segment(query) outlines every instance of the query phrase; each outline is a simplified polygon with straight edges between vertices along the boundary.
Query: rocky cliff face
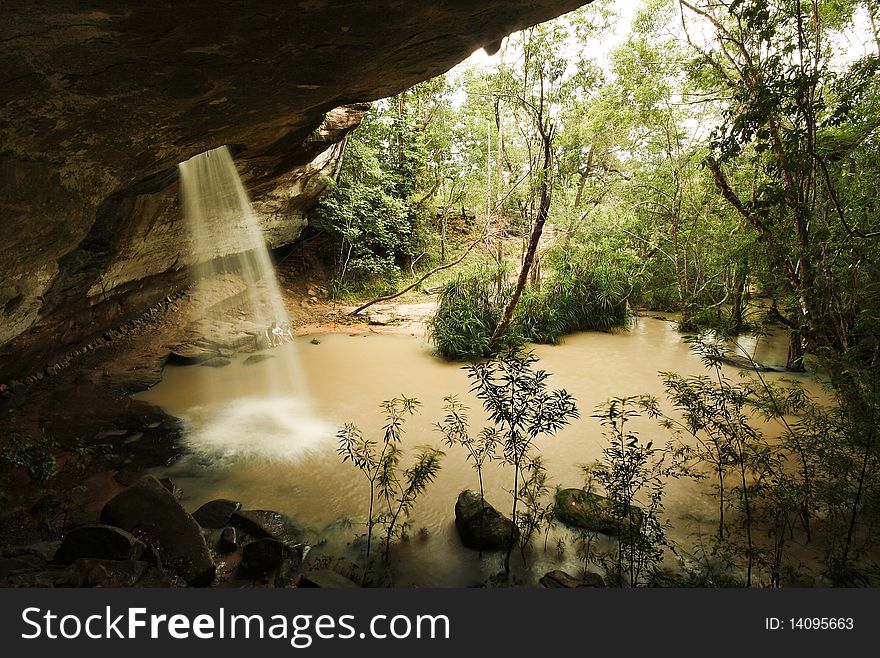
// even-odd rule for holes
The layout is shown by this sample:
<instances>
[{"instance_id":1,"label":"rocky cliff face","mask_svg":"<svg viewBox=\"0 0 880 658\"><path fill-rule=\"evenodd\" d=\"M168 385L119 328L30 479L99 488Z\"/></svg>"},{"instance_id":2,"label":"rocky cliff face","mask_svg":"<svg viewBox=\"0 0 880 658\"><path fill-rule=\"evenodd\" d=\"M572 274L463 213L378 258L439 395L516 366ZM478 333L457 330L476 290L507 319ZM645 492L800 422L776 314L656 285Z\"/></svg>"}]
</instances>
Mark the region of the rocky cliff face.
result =
<instances>
[{"instance_id":1,"label":"rocky cliff face","mask_svg":"<svg viewBox=\"0 0 880 658\"><path fill-rule=\"evenodd\" d=\"M358 124L366 107L358 103L390 95L447 70L479 47L495 48L503 35L576 8L586 0L304 0L300 2L193 0L183 3L145 3L132 0L50 0L40 3L6 0L0 6L0 266L0 383L43 368L65 353L140 312L182 284L192 261L177 199L177 163L207 149L229 144L273 247L296 238L321 187L321 177L335 171L344 135Z\"/></svg>"}]
</instances>

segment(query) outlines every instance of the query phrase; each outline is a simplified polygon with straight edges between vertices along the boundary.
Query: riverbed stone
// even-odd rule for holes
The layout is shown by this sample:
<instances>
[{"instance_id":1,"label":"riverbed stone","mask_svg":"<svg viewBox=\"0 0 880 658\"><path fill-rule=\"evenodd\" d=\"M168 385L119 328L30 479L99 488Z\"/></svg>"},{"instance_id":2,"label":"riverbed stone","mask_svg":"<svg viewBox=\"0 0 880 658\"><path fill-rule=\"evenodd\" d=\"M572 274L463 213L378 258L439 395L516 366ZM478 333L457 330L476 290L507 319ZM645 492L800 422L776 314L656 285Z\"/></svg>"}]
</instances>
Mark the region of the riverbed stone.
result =
<instances>
[{"instance_id":1,"label":"riverbed stone","mask_svg":"<svg viewBox=\"0 0 880 658\"><path fill-rule=\"evenodd\" d=\"M87 558L81 558L56 575L54 581L54 587L151 587L172 587L172 581L167 575L155 567L143 561L129 560L114 560Z\"/></svg>"},{"instance_id":2,"label":"riverbed stone","mask_svg":"<svg viewBox=\"0 0 880 658\"><path fill-rule=\"evenodd\" d=\"M612 509L612 503L609 498L587 490L575 488L558 490L555 500L555 515L557 519L566 525L579 529L614 536L618 533L618 524ZM633 508L637 528L641 525L642 511L638 508ZM626 519L619 528L625 533L629 524Z\"/></svg>"},{"instance_id":3,"label":"riverbed stone","mask_svg":"<svg viewBox=\"0 0 880 658\"><path fill-rule=\"evenodd\" d=\"M216 499L208 502L199 507L192 515L201 527L210 529L223 528L227 526L233 513L241 509L242 506L240 502L227 499Z\"/></svg>"},{"instance_id":4,"label":"riverbed stone","mask_svg":"<svg viewBox=\"0 0 880 658\"><path fill-rule=\"evenodd\" d=\"M80 558L91 558L126 561L140 559L146 549L146 545L129 532L113 526L98 524L81 526L70 531L65 535L61 544L54 556L54 562L62 564L69 564Z\"/></svg>"},{"instance_id":5,"label":"riverbed stone","mask_svg":"<svg viewBox=\"0 0 880 658\"><path fill-rule=\"evenodd\" d=\"M193 345L181 345L170 352L166 358L166 363L170 365L196 365L204 362L217 356L216 350L207 350L201 347Z\"/></svg>"},{"instance_id":6,"label":"riverbed stone","mask_svg":"<svg viewBox=\"0 0 880 658\"><path fill-rule=\"evenodd\" d=\"M239 509L230 515L229 524L245 532L256 539L269 538L291 545L298 543L302 532L291 520L281 513L269 510L243 510Z\"/></svg>"},{"instance_id":7,"label":"riverbed stone","mask_svg":"<svg viewBox=\"0 0 880 658\"><path fill-rule=\"evenodd\" d=\"M173 573L192 586L208 586L214 579L216 569L199 525L166 488L154 477L149 474L107 502L101 513L101 523L119 527L133 534L156 548L166 571Z\"/></svg>"},{"instance_id":8,"label":"riverbed stone","mask_svg":"<svg viewBox=\"0 0 880 658\"><path fill-rule=\"evenodd\" d=\"M330 569L315 569L307 572L301 576L297 583L297 587L304 588L348 589L360 587L356 583L342 575Z\"/></svg>"},{"instance_id":9,"label":"riverbed stone","mask_svg":"<svg viewBox=\"0 0 880 658\"><path fill-rule=\"evenodd\" d=\"M580 578L575 577L562 570L553 570L544 575L539 581L542 586L546 588L573 588L596 587L605 587L606 585L604 580L600 574L592 572L588 572Z\"/></svg>"},{"instance_id":10,"label":"riverbed stone","mask_svg":"<svg viewBox=\"0 0 880 658\"><path fill-rule=\"evenodd\" d=\"M219 368L224 367L230 365L231 361L228 359L221 356L217 356L201 362L200 365L206 367Z\"/></svg>"},{"instance_id":11,"label":"riverbed stone","mask_svg":"<svg viewBox=\"0 0 880 658\"><path fill-rule=\"evenodd\" d=\"M264 354L259 353L248 356L244 361L244 365L253 365L261 362L265 360L274 358L274 355Z\"/></svg>"},{"instance_id":12,"label":"riverbed stone","mask_svg":"<svg viewBox=\"0 0 880 658\"><path fill-rule=\"evenodd\" d=\"M267 537L250 542L243 547L241 564L244 569L253 573L264 574L278 569L283 563L287 561L288 571L293 571L301 564L303 553L302 546L291 546L280 541Z\"/></svg>"},{"instance_id":13,"label":"riverbed stone","mask_svg":"<svg viewBox=\"0 0 880 658\"><path fill-rule=\"evenodd\" d=\"M455 524L462 542L466 547L491 551L506 549L513 533L514 539L518 536L518 531L512 521L499 512L487 502L482 505L479 493L471 490L465 490L460 493L455 506Z\"/></svg>"},{"instance_id":14,"label":"riverbed stone","mask_svg":"<svg viewBox=\"0 0 880 658\"><path fill-rule=\"evenodd\" d=\"M56 541L43 541L25 545L15 546L5 549L0 553L0 557L6 558L13 557L31 556L45 563L52 561L56 552L61 544L61 540Z\"/></svg>"}]
</instances>

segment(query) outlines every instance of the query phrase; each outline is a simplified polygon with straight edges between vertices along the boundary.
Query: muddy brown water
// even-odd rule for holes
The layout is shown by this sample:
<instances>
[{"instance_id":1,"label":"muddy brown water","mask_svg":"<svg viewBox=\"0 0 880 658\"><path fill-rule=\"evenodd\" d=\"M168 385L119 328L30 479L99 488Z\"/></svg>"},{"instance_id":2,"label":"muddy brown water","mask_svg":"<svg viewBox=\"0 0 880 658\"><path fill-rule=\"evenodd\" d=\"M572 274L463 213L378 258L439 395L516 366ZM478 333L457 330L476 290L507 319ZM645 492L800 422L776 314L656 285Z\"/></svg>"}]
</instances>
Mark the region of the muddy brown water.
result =
<instances>
[{"instance_id":1,"label":"muddy brown water","mask_svg":"<svg viewBox=\"0 0 880 658\"><path fill-rule=\"evenodd\" d=\"M160 472L173 478L185 494L182 502L190 511L214 497L241 500L246 507L278 510L320 531L332 526L330 550L343 552L361 528L346 526L340 519L362 520L366 516L368 487L360 472L337 456L335 432L345 422L355 423L367 436L380 440L383 422L379 402L404 394L422 401L420 412L407 421L402 448L411 450L420 445L442 446L446 453L441 472L416 504L412 517L412 540L395 548L393 556L396 584L403 586L469 586L483 583L501 568L500 554L478 555L461 546L453 523L455 498L462 489L478 487L476 475L460 447L446 449L433 425L443 417L443 397L455 393L469 406L473 434L482 427L482 416L462 365L438 360L423 336L368 334L297 337L294 343L264 351L272 358L248 365L240 354L227 367L166 367L161 384L138 396L183 419L186 429L184 439L190 454ZM559 346L533 346L553 388L565 388L576 397L581 418L554 436L536 439L552 486L575 487L583 484L580 465L600 458L605 441L593 410L609 398L649 393L663 399L661 370L693 375L706 372L670 321L639 317L627 332L571 334ZM677 479L666 486L665 517L672 527L669 535L686 549L694 545L698 532L711 532L716 508L708 485ZM575 574L579 566L572 537L563 527L551 531L546 551L541 537L528 555L528 568L516 556L513 561L520 583L533 583L546 571L561 568ZM513 471L494 462L484 473L488 501L509 515ZM787 344L784 334L740 341L758 360L770 366L784 366ZM637 419L635 427L644 439L664 444L669 435L648 419ZM293 390L295 380L307 382L307 396ZM818 393L820 387L810 377L800 376L807 386ZM278 374L296 368L302 378ZM561 555L555 548L559 538L567 545ZM793 376L770 373L770 381ZM427 538L415 538L421 528L427 529Z\"/></svg>"}]
</instances>

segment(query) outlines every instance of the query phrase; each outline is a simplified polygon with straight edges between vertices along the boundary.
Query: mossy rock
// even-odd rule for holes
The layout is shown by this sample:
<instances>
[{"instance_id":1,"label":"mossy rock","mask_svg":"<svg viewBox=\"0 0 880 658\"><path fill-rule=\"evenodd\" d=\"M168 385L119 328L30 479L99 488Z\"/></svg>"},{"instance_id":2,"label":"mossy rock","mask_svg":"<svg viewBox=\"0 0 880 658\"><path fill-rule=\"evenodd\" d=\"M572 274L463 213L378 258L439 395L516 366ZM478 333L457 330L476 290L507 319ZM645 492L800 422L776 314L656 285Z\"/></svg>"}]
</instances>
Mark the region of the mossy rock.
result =
<instances>
[{"instance_id":1,"label":"mossy rock","mask_svg":"<svg viewBox=\"0 0 880 658\"><path fill-rule=\"evenodd\" d=\"M518 538L519 532L510 519L499 512L487 502L482 502L479 493L469 490L465 490L460 493L455 506L455 524L463 545L469 548L480 549L488 551L505 550L513 537L514 542Z\"/></svg>"},{"instance_id":2,"label":"mossy rock","mask_svg":"<svg viewBox=\"0 0 880 658\"><path fill-rule=\"evenodd\" d=\"M615 516L611 500L604 496L578 488L561 489L556 495L555 502L555 515L557 519L567 526L588 531L596 532L616 537L619 529L625 536L629 531L629 520L625 518L618 528L618 522ZM643 515L641 508L633 507L633 515L637 532L641 526Z\"/></svg>"}]
</instances>

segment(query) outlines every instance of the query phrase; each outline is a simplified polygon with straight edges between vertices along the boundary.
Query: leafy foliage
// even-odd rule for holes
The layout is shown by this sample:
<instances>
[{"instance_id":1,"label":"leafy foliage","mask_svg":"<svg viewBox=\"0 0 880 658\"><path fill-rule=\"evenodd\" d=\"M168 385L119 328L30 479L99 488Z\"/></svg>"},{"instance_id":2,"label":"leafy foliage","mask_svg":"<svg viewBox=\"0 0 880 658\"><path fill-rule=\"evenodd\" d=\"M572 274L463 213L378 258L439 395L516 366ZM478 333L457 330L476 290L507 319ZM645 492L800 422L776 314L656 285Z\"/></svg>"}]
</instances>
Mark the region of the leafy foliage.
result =
<instances>
[{"instance_id":1,"label":"leafy foliage","mask_svg":"<svg viewBox=\"0 0 880 658\"><path fill-rule=\"evenodd\" d=\"M57 473L58 467L55 451L58 447L57 441L52 437L45 435L41 435L37 438L30 441L12 440L0 453L0 460L7 469L15 470L19 469L24 470L33 482L43 483L51 479Z\"/></svg>"},{"instance_id":2,"label":"leafy foliage","mask_svg":"<svg viewBox=\"0 0 880 658\"><path fill-rule=\"evenodd\" d=\"M359 428L351 424L344 425L337 433L338 445L337 453L341 456L344 463L349 461L357 467L368 482L370 492L366 539L366 555L370 554L374 526L379 525L385 526L385 560L388 561L391 541L403 532L401 521L407 519L417 498L435 478L440 468L441 451L431 448L424 448L419 452L413 465L400 472L402 452L399 447L403 434L406 417L413 415L420 405L418 400L404 396L382 402L381 406L385 413L385 422L381 441L366 439ZM378 501L384 509L377 513L375 507Z\"/></svg>"},{"instance_id":3,"label":"leafy foliage","mask_svg":"<svg viewBox=\"0 0 880 658\"><path fill-rule=\"evenodd\" d=\"M666 535L666 528L660 519L663 509L664 488L669 478L680 476L682 471L675 462L676 452L670 446L655 448L652 442L642 443L638 433L626 426L640 415L636 408L651 403L643 398L613 398L597 409L593 417L599 419L609 444L603 450L603 460L585 468L588 490L592 489L592 482L597 482L609 500L610 513L617 527L617 547L614 555L589 550L584 557L596 559L603 565L612 582L619 584L627 583L632 587L653 583L663 558L663 548L670 545Z\"/></svg>"},{"instance_id":4,"label":"leafy foliage","mask_svg":"<svg viewBox=\"0 0 880 658\"><path fill-rule=\"evenodd\" d=\"M527 536L523 540L527 543L547 517L548 511L541 507L540 501L546 493L546 483L541 462L536 460L532 453L534 442L539 436L551 436L579 415L573 396L563 389L548 391L547 386L548 372L532 367L538 360L532 353L515 351L506 353L493 360L468 366L468 376L471 381L471 390L481 402L491 424L482 433L499 446L501 460L513 470L512 502L511 517L517 526L526 530ZM510 557L517 537L512 532L504 562L505 572L510 572ZM526 505L526 512L517 512L521 501Z\"/></svg>"}]
</instances>

